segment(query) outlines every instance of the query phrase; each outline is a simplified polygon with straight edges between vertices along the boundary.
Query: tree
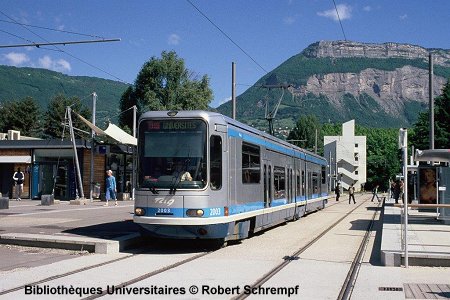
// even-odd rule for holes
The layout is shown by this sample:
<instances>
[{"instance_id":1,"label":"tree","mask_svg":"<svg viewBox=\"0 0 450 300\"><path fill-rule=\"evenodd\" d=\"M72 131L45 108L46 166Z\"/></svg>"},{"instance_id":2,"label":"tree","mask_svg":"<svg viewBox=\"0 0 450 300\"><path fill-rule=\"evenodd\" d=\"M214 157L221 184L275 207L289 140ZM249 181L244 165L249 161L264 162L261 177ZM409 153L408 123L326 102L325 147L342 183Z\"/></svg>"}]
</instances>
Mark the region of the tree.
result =
<instances>
[{"instance_id":1,"label":"tree","mask_svg":"<svg viewBox=\"0 0 450 300\"><path fill-rule=\"evenodd\" d=\"M122 113L119 117L119 124L122 128L123 129L129 133L132 133L133 114L133 110L128 110L135 105L137 106L136 98L133 95L133 89L130 85L122 95L120 101L120 110Z\"/></svg>"},{"instance_id":2,"label":"tree","mask_svg":"<svg viewBox=\"0 0 450 300\"><path fill-rule=\"evenodd\" d=\"M441 95L435 98L435 108L434 112L435 114L434 118L435 132L434 140L436 149L449 149L450 147L450 78L443 88ZM411 136L411 142L415 147L417 149L429 149L429 111L428 110L419 114L419 118L413 127L413 133Z\"/></svg>"},{"instance_id":3,"label":"tree","mask_svg":"<svg viewBox=\"0 0 450 300\"><path fill-rule=\"evenodd\" d=\"M316 129L318 134L317 139L318 145L318 149L323 148L323 135L321 139L321 125L319 121L315 115L309 115L307 116L301 116L297 122L295 128L291 130L288 136L287 140L292 140L292 143L300 147L304 148L308 150L314 151L316 138Z\"/></svg>"},{"instance_id":4,"label":"tree","mask_svg":"<svg viewBox=\"0 0 450 300\"><path fill-rule=\"evenodd\" d=\"M41 129L41 112L38 104L32 97L27 97L20 100L4 102L0 108L0 124L1 132L5 132L8 130L18 130L25 136L40 137L42 132Z\"/></svg>"},{"instance_id":5,"label":"tree","mask_svg":"<svg viewBox=\"0 0 450 300\"><path fill-rule=\"evenodd\" d=\"M152 57L149 61L145 63L137 76L134 86L130 89L126 90L121 99L121 108L126 109L134 105L138 106L138 114L151 110L191 110L198 109L203 110L208 108L208 104L212 101L212 92L209 86L209 78L205 75L200 79L191 71L185 68L184 60L178 57L174 51L169 52L163 51L160 58ZM120 125L132 128L130 117L124 116L120 121Z\"/></svg>"},{"instance_id":6,"label":"tree","mask_svg":"<svg viewBox=\"0 0 450 300\"><path fill-rule=\"evenodd\" d=\"M398 129L393 128L373 128L360 126L356 126L355 134L366 136L366 147L367 161L366 165L367 175L367 180L366 189L372 189L376 184L380 185L381 190L387 190L389 179L395 178L395 175L399 173L401 169L400 159L398 147Z\"/></svg>"},{"instance_id":7,"label":"tree","mask_svg":"<svg viewBox=\"0 0 450 300\"><path fill-rule=\"evenodd\" d=\"M442 94L435 99L436 110L435 113L435 129L436 133L435 142L438 146L435 148L446 149L450 149L450 79L449 79L443 89Z\"/></svg>"},{"instance_id":8,"label":"tree","mask_svg":"<svg viewBox=\"0 0 450 300\"><path fill-rule=\"evenodd\" d=\"M68 98L61 94L54 97L50 102L48 106L47 111L44 116L44 138L61 138L63 131L63 124L65 123L66 107L71 105L72 111L77 113L89 120L91 117L91 111L87 107L83 105L78 97ZM82 122L79 118L74 115L72 115L73 126L76 128L88 131L90 132L90 130L85 123Z\"/></svg>"}]
</instances>

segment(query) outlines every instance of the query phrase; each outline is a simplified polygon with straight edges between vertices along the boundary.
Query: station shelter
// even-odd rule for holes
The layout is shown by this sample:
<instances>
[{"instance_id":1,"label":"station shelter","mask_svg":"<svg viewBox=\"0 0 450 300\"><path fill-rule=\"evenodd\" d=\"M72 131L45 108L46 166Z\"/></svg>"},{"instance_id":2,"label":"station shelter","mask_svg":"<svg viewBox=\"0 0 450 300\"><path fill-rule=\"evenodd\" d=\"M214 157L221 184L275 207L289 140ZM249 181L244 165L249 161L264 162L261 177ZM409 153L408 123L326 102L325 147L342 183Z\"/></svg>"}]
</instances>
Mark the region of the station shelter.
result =
<instances>
[{"instance_id":1,"label":"station shelter","mask_svg":"<svg viewBox=\"0 0 450 300\"><path fill-rule=\"evenodd\" d=\"M417 150L414 159L419 164L408 167L409 174L408 190L413 192L408 193L409 203L416 200L418 204L450 204L450 149L434 149L430 150ZM438 208L438 219L442 219L450 222L450 208Z\"/></svg>"},{"instance_id":2,"label":"station shelter","mask_svg":"<svg viewBox=\"0 0 450 300\"><path fill-rule=\"evenodd\" d=\"M14 198L15 193L14 188L13 174L19 167L25 175L24 187L21 199L40 199L42 195L53 194L55 199L62 200L70 200L78 198L79 194L77 184L73 145L70 140L41 140L35 139L25 140L0 140L0 192L3 197ZM96 145L94 149L94 180L93 184L97 189L93 196L98 199L104 195L106 170L111 169L116 179L119 196L131 192L132 154L132 146L110 144L108 145ZM90 184L91 142L83 139L76 139L76 146L85 197L89 198Z\"/></svg>"}]
</instances>

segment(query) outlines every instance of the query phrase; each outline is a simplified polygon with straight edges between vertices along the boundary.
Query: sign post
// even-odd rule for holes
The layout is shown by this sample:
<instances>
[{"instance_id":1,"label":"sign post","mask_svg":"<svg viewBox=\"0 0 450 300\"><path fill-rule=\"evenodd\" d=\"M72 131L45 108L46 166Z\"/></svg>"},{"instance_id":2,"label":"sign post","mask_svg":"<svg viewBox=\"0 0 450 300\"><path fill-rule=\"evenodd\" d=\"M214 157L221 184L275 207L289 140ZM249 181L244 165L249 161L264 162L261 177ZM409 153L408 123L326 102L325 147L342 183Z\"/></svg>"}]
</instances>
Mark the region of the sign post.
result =
<instances>
[{"instance_id":1,"label":"sign post","mask_svg":"<svg viewBox=\"0 0 450 300\"><path fill-rule=\"evenodd\" d=\"M405 268L408 268L409 261L408 254L408 243L407 239L408 225L408 208L407 179L407 164L408 160L407 151L407 129L402 127L399 131L399 149L402 149L403 153L403 197L404 219L405 224L404 229L404 254L405 252L404 262Z\"/></svg>"}]
</instances>

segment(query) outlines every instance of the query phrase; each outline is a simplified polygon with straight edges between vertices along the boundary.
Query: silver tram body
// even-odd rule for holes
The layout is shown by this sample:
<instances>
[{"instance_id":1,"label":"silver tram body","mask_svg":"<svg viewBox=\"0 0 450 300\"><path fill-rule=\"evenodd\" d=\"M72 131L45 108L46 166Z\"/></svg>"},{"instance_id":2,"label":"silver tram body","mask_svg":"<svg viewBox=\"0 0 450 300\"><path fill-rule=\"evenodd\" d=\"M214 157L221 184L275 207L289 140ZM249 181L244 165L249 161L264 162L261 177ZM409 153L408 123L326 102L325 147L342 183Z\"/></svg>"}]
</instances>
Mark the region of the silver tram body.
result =
<instances>
[{"instance_id":1,"label":"silver tram body","mask_svg":"<svg viewBox=\"0 0 450 300\"><path fill-rule=\"evenodd\" d=\"M221 239L225 241L246 238L248 235L286 221L297 219L308 212L323 208L328 198L326 168L326 159L217 113L202 111L156 111L143 114L139 120L138 131L137 187L135 194L135 210L134 221L143 227L145 232L154 236L172 238L180 238ZM188 179L180 179L177 168L189 173Z\"/></svg>"}]
</instances>

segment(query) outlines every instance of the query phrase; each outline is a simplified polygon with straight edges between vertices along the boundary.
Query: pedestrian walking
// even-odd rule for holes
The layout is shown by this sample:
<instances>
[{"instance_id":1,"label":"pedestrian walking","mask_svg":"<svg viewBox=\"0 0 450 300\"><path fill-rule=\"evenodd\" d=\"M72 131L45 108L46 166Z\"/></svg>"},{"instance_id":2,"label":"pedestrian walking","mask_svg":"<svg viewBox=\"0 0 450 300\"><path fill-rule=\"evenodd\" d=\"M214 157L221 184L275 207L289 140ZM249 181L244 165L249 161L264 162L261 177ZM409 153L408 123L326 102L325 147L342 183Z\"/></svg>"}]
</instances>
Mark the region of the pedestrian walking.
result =
<instances>
[{"instance_id":1,"label":"pedestrian walking","mask_svg":"<svg viewBox=\"0 0 450 300\"><path fill-rule=\"evenodd\" d=\"M350 204L352 199L353 199L353 203L356 204L355 198L354 195L355 191L354 184L350 184L352 185L350 186L348 192L349 190L349 204Z\"/></svg>"},{"instance_id":2,"label":"pedestrian walking","mask_svg":"<svg viewBox=\"0 0 450 300\"><path fill-rule=\"evenodd\" d=\"M13 176L15 191L16 201L21 201L21 197L23 190L23 185L25 176L23 172L21 172L21 168L19 167L15 173L14 172Z\"/></svg>"},{"instance_id":3,"label":"pedestrian walking","mask_svg":"<svg viewBox=\"0 0 450 300\"><path fill-rule=\"evenodd\" d=\"M341 194L340 189L341 188L340 183L337 183L336 188L335 186L336 201L339 201L340 195Z\"/></svg>"},{"instance_id":4,"label":"pedestrian walking","mask_svg":"<svg viewBox=\"0 0 450 300\"><path fill-rule=\"evenodd\" d=\"M399 197L403 202L404 203L405 203L404 198L404 181L402 180L400 180L399 187Z\"/></svg>"},{"instance_id":5,"label":"pedestrian walking","mask_svg":"<svg viewBox=\"0 0 450 300\"><path fill-rule=\"evenodd\" d=\"M379 203L380 201L378 194L377 195L379 186L378 183L373 189L373 196L371 202L373 202L375 198L376 197Z\"/></svg>"},{"instance_id":6,"label":"pedestrian walking","mask_svg":"<svg viewBox=\"0 0 450 300\"><path fill-rule=\"evenodd\" d=\"M389 180L389 199L393 199L394 197L395 182L393 179L392 182L390 178Z\"/></svg>"},{"instance_id":7,"label":"pedestrian walking","mask_svg":"<svg viewBox=\"0 0 450 300\"><path fill-rule=\"evenodd\" d=\"M115 206L117 206L118 205L116 195L117 190L116 185L116 181L114 176L113 175L112 170L107 170L109 171L106 171L107 178L106 179L106 195L105 193L106 204L103 206L108 206L109 201L110 199L114 199L115 201Z\"/></svg>"}]
</instances>

